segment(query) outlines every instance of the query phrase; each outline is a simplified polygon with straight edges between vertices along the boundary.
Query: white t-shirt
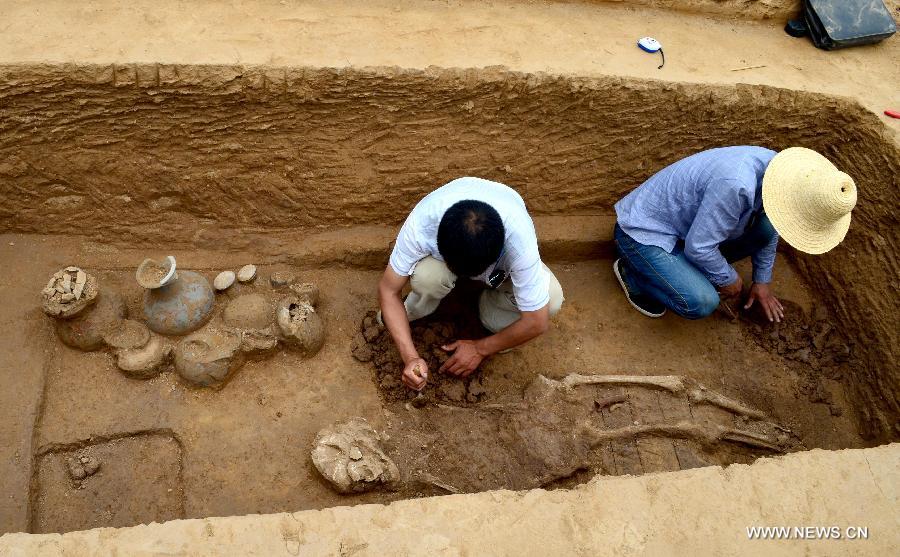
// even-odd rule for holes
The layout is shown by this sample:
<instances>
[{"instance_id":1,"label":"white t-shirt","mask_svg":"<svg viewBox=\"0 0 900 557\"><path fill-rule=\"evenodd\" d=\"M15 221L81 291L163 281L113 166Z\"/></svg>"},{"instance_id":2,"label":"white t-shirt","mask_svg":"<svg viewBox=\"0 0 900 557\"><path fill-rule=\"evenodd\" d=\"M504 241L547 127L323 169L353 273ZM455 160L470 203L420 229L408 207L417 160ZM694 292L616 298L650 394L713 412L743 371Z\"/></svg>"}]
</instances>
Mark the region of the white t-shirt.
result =
<instances>
[{"instance_id":1,"label":"white t-shirt","mask_svg":"<svg viewBox=\"0 0 900 557\"><path fill-rule=\"evenodd\" d=\"M454 204L463 200L474 200L483 202L493 207L501 217L505 231L504 247L499 259L475 279L485 281L496 270L504 271L511 282L519 311L536 311L549 303L549 279L540 258L534 225L521 196L513 189L502 184L478 178L464 177L452 181L429 194L416 205L401 228L389 262L393 270L400 276L411 276L418 261L429 255L444 262L438 249L437 240L438 227L445 212Z\"/></svg>"}]
</instances>

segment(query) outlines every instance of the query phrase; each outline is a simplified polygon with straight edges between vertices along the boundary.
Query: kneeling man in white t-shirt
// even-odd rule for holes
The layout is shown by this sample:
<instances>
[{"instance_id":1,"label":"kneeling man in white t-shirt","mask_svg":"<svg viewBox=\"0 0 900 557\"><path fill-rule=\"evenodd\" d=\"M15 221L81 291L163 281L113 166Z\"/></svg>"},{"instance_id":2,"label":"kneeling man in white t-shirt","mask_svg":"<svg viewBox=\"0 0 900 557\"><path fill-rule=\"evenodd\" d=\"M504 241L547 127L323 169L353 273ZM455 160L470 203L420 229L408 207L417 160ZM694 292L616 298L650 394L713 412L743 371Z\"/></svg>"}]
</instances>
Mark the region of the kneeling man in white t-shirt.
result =
<instances>
[{"instance_id":1,"label":"kneeling man in white t-shirt","mask_svg":"<svg viewBox=\"0 0 900 557\"><path fill-rule=\"evenodd\" d=\"M411 335L409 322L434 313L440 301L452 290L458 275L485 282L488 286L479 298L479 312L482 325L495 334L478 340L460 339L444 348L453 353L439 371L465 377L475 371L485 357L522 344L548 331L550 317L560 310L563 300L562 289L555 276L541 261L533 222L520 195L508 186L479 178L466 177L452 181L423 198L409 215L400 231L388 265L379 284L379 298L382 320L390 332L404 362L402 381L410 388L420 390L425 387L428 375L427 363L417 353ZM401 300L401 292L409 281L412 290L405 300Z\"/></svg>"}]
</instances>

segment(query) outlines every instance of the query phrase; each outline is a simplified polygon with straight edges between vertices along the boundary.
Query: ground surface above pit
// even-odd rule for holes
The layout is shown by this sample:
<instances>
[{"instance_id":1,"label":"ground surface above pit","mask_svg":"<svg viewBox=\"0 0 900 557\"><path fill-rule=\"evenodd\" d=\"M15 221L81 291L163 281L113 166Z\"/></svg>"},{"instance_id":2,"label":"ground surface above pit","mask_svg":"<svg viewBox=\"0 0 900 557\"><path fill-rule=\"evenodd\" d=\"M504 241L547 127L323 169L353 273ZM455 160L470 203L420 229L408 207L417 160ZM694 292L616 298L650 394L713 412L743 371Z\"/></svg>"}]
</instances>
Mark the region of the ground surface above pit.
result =
<instances>
[{"instance_id":1,"label":"ground surface above pit","mask_svg":"<svg viewBox=\"0 0 900 557\"><path fill-rule=\"evenodd\" d=\"M0 538L0 553L22 556L37 551L63 555L116 554L217 555L221 554L294 555L456 555L498 553L520 555L745 555L773 557L813 554L865 556L896 555L900 549L900 535L895 518L900 496L896 479L900 473L900 444L870 449L828 452L814 451L758 461L754 465L699 469L686 472L610 479L599 478L578 489L548 492L540 490L518 493L500 491L398 502L389 506L371 505L286 514L176 521L116 530L103 529L59 535L10 534ZM837 526L845 539L749 540L747 527L770 526ZM867 527L868 539L846 539L847 527Z\"/></svg>"},{"instance_id":2,"label":"ground surface above pit","mask_svg":"<svg viewBox=\"0 0 900 557\"><path fill-rule=\"evenodd\" d=\"M794 39L783 33L784 15L765 23L712 19L699 15L620 3L501 0L489 1L353 0L336 3L328 0L223 3L138 0L125 4L112 0L96 0L90 3L48 0L37 5L28 1L3 0L0 4L4 27L0 39L0 64L55 62L95 63L248 64L321 66L480 67L502 65L517 71L543 71L584 76L618 75L700 83L756 83L853 97L878 115L892 103L897 110L896 84L900 81L900 41L896 36L877 46L828 52L815 49L808 39ZM714 9L722 15L737 16L783 9L787 0L641 0L659 7ZM658 59L637 49L637 38L650 34L661 40L667 54L666 68L657 71ZM881 116L895 130L900 130L900 121ZM897 1L891 0L892 12L898 18Z\"/></svg>"}]
</instances>

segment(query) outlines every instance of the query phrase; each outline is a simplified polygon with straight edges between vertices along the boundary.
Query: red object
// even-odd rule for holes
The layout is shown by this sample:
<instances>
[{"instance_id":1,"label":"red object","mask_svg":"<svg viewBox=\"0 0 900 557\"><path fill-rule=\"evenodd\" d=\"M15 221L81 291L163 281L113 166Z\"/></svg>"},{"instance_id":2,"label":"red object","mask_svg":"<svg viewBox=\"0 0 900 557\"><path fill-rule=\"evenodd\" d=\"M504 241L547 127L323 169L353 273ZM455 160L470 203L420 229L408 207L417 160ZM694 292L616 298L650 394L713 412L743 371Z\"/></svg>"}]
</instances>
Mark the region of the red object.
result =
<instances>
[{"instance_id":1,"label":"red object","mask_svg":"<svg viewBox=\"0 0 900 557\"><path fill-rule=\"evenodd\" d=\"M893 118L900 119L900 111L894 110L885 110L884 113L886 115Z\"/></svg>"}]
</instances>

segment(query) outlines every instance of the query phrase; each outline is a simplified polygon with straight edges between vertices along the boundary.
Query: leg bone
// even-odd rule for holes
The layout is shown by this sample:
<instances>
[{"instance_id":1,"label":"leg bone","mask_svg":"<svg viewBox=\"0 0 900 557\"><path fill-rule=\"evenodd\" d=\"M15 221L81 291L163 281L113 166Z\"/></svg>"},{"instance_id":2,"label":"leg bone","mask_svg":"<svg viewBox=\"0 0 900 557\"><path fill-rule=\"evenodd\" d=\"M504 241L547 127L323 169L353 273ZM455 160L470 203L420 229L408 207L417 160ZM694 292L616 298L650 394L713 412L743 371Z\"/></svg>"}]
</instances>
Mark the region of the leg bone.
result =
<instances>
[{"instance_id":1,"label":"leg bone","mask_svg":"<svg viewBox=\"0 0 900 557\"><path fill-rule=\"evenodd\" d=\"M674 393L684 392L685 386L683 378L678 376L640 376L618 375L590 375L570 374L561 381L565 386L572 387L584 385L611 385L634 386L664 389Z\"/></svg>"}]
</instances>

